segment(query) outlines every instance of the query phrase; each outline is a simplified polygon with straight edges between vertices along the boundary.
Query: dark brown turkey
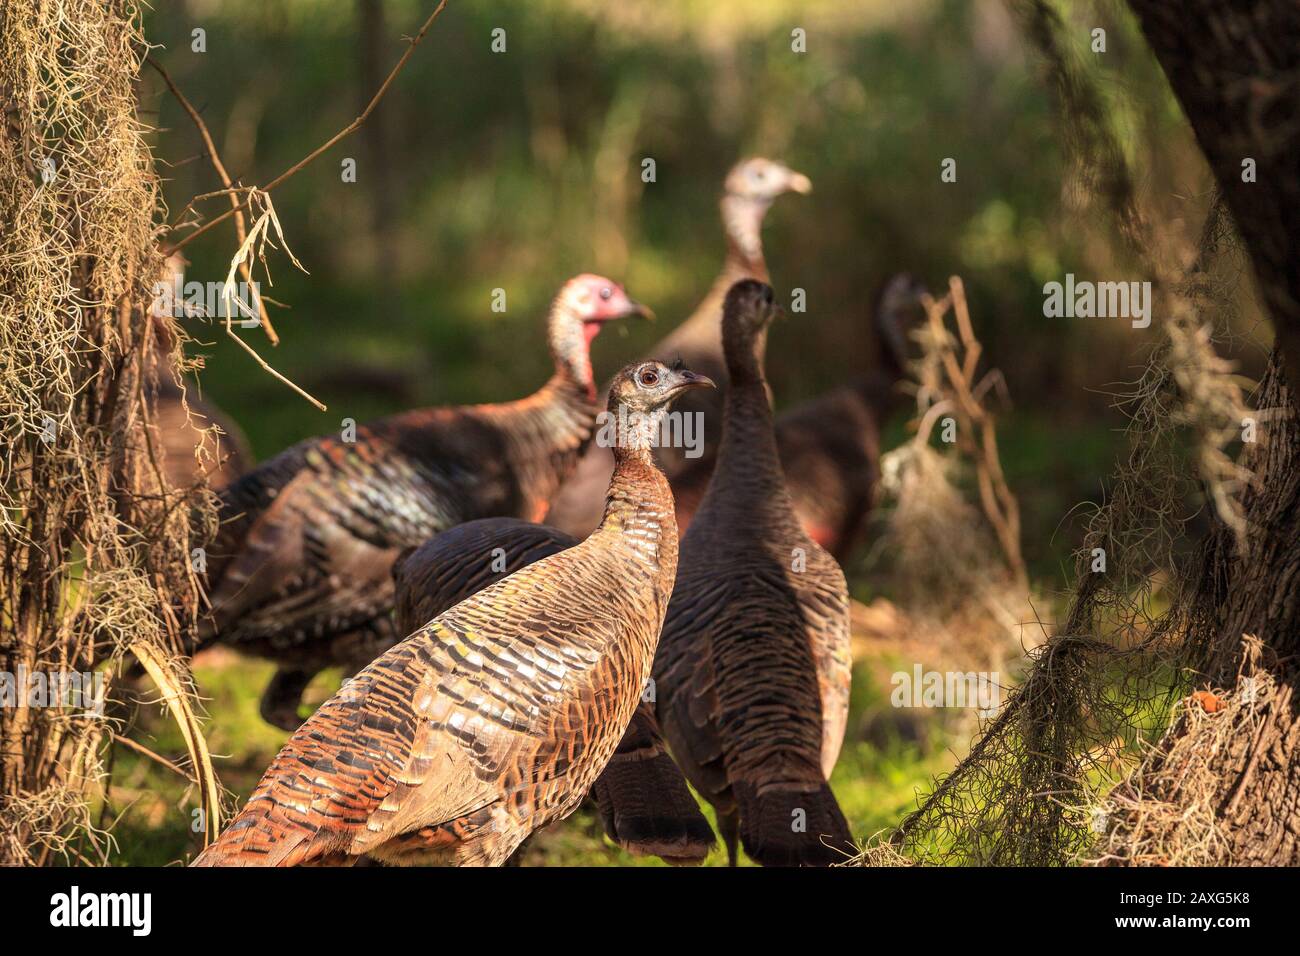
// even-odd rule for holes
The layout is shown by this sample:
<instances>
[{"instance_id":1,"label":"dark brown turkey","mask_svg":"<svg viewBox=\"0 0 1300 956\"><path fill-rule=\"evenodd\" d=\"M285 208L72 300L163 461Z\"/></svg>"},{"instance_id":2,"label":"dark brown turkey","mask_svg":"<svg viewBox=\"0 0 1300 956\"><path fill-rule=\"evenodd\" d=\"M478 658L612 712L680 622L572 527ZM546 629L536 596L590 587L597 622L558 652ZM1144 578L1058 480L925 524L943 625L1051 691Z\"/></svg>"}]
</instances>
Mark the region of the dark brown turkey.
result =
<instances>
[{"instance_id":1,"label":"dark brown turkey","mask_svg":"<svg viewBox=\"0 0 1300 956\"><path fill-rule=\"evenodd\" d=\"M881 289L873 314L876 359L870 371L850 382L793 407L775 417L776 439L785 480L796 513L806 533L843 564L863 545L878 490L881 431L901 399L897 384L906 372L908 332L923 319L921 300L927 289L908 274L894 275ZM672 478L680 533L687 531L708 485L716 459L716 448L708 448L700 458L690 459Z\"/></svg>"},{"instance_id":2,"label":"dark brown turkey","mask_svg":"<svg viewBox=\"0 0 1300 956\"><path fill-rule=\"evenodd\" d=\"M480 517L504 515L538 519L592 437L597 411L589 347L605 321L648 313L611 280L583 274L563 285L549 311L548 336L556 372L540 390L521 400L500 404L415 410L356 427L355 441L333 436L308 440L280 453L223 491L220 504L221 529L209 550L208 573L211 615L200 624L201 647L216 641L276 662L279 666L262 699L261 713L269 722L291 731L301 722L297 710L302 691L320 669L339 663L352 672L400 639L390 620L393 601L392 565L399 553L454 525Z\"/></svg>"},{"instance_id":3,"label":"dark brown turkey","mask_svg":"<svg viewBox=\"0 0 1300 956\"><path fill-rule=\"evenodd\" d=\"M669 362L679 360L691 368L717 379L721 387L726 377L718 319L725 294L735 282L748 277L768 281L768 272L763 252L761 230L766 213L776 198L788 192L809 193L812 187L809 178L767 158L753 157L737 163L726 176L720 210L726 241L726 254L721 272L694 312L665 338L648 350L644 357ZM584 455L575 473L565 484L546 518L548 523L579 537L588 533L600 519L600 498L613 464L608 450L593 445ZM680 415L703 414L704 441L711 457L721 429L722 399L719 393L700 393L681 400L674 411ZM686 461L679 449L662 447L657 456L671 480Z\"/></svg>"},{"instance_id":4,"label":"dark brown turkey","mask_svg":"<svg viewBox=\"0 0 1300 956\"><path fill-rule=\"evenodd\" d=\"M699 864L715 845L713 833L666 748L651 705L643 699L611 760L597 779L592 791L607 836L633 855L654 855L674 864ZM490 518L469 522L439 534L397 561L393 570L396 592L396 623L400 633L410 633L461 601L522 568L579 544L577 539L549 526L508 518Z\"/></svg>"},{"instance_id":5,"label":"dark brown turkey","mask_svg":"<svg viewBox=\"0 0 1300 956\"><path fill-rule=\"evenodd\" d=\"M241 428L215 404L197 397L195 388L182 389L173 370L173 353L177 344L176 319L164 307L175 298L156 300L151 318L153 357L148 366L149 386L155 389L152 418L163 453L163 466L169 485L174 489L188 489L204 481L214 490L227 487L255 464L249 443ZM177 253L167 260L164 288L183 283L184 258ZM217 426L217 433L210 437L201 433Z\"/></svg>"},{"instance_id":6,"label":"dark brown turkey","mask_svg":"<svg viewBox=\"0 0 1300 956\"><path fill-rule=\"evenodd\" d=\"M697 790L714 805L731 863L735 862L738 837L749 856L764 865L827 865L853 852L851 833L827 782L840 750L847 719L850 681L849 600L845 578L837 562L804 532L794 512L778 458L763 362L768 326L778 312L770 286L746 279L728 291L723 311L723 339L730 381L717 465L694 522L682 540L679 569L654 668L660 722L677 761Z\"/></svg>"},{"instance_id":7,"label":"dark brown turkey","mask_svg":"<svg viewBox=\"0 0 1300 956\"><path fill-rule=\"evenodd\" d=\"M670 488L651 456L651 440L669 403L682 392L712 383L689 371L651 362L629 366L615 378L608 407L615 416L615 467L601 524L584 542L531 564L455 605L360 671L288 740L240 814L195 865L280 866L353 863L364 855L392 864L500 865L533 830L572 813L613 755L646 686L675 575L678 546Z\"/></svg>"},{"instance_id":8,"label":"dark brown turkey","mask_svg":"<svg viewBox=\"0 0 1300 956\"><path fill-rule=\"evenodd\" d=\"M154 423L160 436L164 454L164 465L169 484L176 489L190 488L205 479L210 489L219 490L233 483L253 465L254 461L249 444L241 429L223 412L211 403L186 394L168 378L160 382L154 412ZM220 434L209 445L211 458L199 458L195 451L203 441L202 431L215 425L220 429Z\"/></svg>"}]
</instances>

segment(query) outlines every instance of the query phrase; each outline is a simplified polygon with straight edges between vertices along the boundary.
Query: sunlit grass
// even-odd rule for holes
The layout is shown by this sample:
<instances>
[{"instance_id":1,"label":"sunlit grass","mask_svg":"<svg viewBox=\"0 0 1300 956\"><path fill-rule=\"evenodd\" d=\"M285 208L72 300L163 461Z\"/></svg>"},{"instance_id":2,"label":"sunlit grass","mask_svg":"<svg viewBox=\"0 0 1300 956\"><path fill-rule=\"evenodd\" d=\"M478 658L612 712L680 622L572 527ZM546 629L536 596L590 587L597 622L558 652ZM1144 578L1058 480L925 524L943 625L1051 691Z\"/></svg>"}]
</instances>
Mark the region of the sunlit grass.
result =
<instances>
[{"instance_id":1,"label":"sunlit grass","mask_svg":"<svg viewBox=\"0 0 1300 956\"><path fill-rule=\"evenodd\" d=\"M863 726L864 706L877 707L884 698L865 685L865 672L858 670L854 689L860 702L851 715L849 735L832 779L832 786L854 833L861 840L896 824L914 806L917 794L926 788L934 775L951 768L953 756L938 745L893 741L877 745L855 738L855 728ZM263 722L258 712L258 699L273 670L271 665L222 651L200 659L194 673L211 719L205 725L220 778L242 805L288 735ZM114 763L111 814L123 814L114 832L121 852L114 861L121 865L163 865L187 860L201 848L201 833L191 829L196 801L192 788L174 773L142 755L118 747ZM661 860L633 857L607 841L594 811L586 805L570 817L535 835L524 851L524 866L661 866ZM184 753L184 743L171 722L159 716L155 707L142 710L132 738L171 760ZM338 685L338 673L323 674L308 690L307 699L317 705ZM720 841L704 865L726 866L726 857ZM711 806L702 807L712 826L716 822ZM943 738L936 728L935 742Z\"/></svg>"}]
</instances>

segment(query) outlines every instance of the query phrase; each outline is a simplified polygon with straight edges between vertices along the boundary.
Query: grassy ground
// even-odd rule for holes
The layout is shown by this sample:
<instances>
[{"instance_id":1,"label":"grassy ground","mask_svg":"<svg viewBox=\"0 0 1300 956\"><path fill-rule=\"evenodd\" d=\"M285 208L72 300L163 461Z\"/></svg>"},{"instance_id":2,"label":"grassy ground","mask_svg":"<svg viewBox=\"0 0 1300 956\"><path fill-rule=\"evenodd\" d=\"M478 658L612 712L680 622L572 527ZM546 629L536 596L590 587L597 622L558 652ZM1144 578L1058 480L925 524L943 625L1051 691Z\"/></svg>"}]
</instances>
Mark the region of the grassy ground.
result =
<instances>
[{"instance_id":1,"label":"grassy ground","mask_svg":"<svg viewBox=\"0 0 1300 956\"><path fill-rule=\"evenodd\" d=\"M869 686L866 666L855 671L854 705L847 740L831 782L853 831L862 839L893 825L915 804L917 793L926 788L933 776L951 768L955 757L944 745L959 742L936 727L926 727L920 737L872 731L873 741L863 739L864 728L879 725L870 718L883 707L889 710L885 691ZM201 835L192 831L197 795L176 774L150 759L124 748L117 748L106 820L122 815L114 831L120 852L114 860L121 865L166 865L189 860L201 846ZM264 723L257 712L257 699L273 668L223 651L200 658L195 669L197 683L209 703L209 739L223 783L236 795L241 806L287 735ZM594 811L585 806L568 819L538 834L526 848L523 864L529 866L663 866L659 860L635 858L613 846L604 837ZM133 738L169 759L184 753L183 743L170 722L153 706L139 712ZM309 690L309 700L317 704L338 682L337 674L323 675ZM725 866L725 854L720 843L705 865Z\"/></svg>"},{"instance_id":2,"label":"grassy ground","mask_svg":"<svg viewBox=\"0 0 1300 956\"><path fill-rule=\"evenodd\" d=\"M894 671L898 662L865 660L856 668L848 734L831 783L855 834L862 840L897 824L937 775L947 772L968 747L972 729L952 732L934 718L892 708L879 676ZM1002 429L1002 455L1012 485L1026 490L1020 499L1027 527L1051 527L1076 502L1097 492L1087 476L1105 473L1101 463L1114 457L1116 435L1097 426L1074 429L1071 442L1053 441L1054 426L1047 416L1032 411L1012 413ZM241 806L288 735L262 722L256 707L259 697L272 672L272 666L220 649L198 658L194 675L208 708L207 730L221 780ZM201 835L192 829L197 796L176 774L148 758L120 746L116 751L106 822L122 816L114 831L121 851L116 860L125 865L164 865L189 859L201 846ZM659 861L632 858L606 842L594 814L585 808L536 837L525 850L525 865L660 865ZM1055 536L1027 536L1025 547L1039 594L1064 586L1067 550L1078 537L1065 522ZM160 707L141 707L130 735L141 744L173 761L184 756L184 743ZM866 602L874 598L872 563L864 558L847 565L855 597ZM309 688L307 701L318 705L338 686L338 673L326 673ZM885 435L886 447L896 446L905 435L900 415ZM721 845L708 859L708 865L726 865Z\"/></svg>"}]
</instances>

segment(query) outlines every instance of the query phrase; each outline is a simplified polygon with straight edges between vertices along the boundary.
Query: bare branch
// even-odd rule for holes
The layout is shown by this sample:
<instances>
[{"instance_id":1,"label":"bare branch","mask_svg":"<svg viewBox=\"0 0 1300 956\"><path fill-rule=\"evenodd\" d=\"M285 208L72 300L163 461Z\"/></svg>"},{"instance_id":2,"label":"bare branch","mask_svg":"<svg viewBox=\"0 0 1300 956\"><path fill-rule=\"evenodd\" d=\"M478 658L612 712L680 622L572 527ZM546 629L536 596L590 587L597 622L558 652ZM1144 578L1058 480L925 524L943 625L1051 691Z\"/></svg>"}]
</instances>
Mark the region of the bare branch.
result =
<instances>
[{"instance_id":1,"label":"bare branch","mask_svg":"<svg viewBox=\"0 0 1300 956\"><path fill-rule=\"evenodd\" d=\"M212 165L219 177L231 202L238 242L243 245L247 236L246 221L233 182L222 161L204 120L177 86L163 66L150 56L145 61L158 72L178 102L197 127ZM270 320L266 307L259 297L258 304L260 321L272 345L278 345L279 339ZM240 270L242 278L251 287L253 280L247 263L241 263Z\"/></svg>"},{"instance_id":2,"label":"bare branch","mask_svg":"<svg viewBox=\"0 0 1300 956\"><path fill-rule=\"evenodd\" d=\"M373 111L446 5L446 0L441 1L415 36L410 39L408 47L364 110L353 121L315 150L264 186L259 188L263 192L268 192L284 182L358 128ZM168 255L176 251L221 222L235 214L250 201L246 199L235 208L210 221L164 251Z\"/></svg>"}]
</instances>

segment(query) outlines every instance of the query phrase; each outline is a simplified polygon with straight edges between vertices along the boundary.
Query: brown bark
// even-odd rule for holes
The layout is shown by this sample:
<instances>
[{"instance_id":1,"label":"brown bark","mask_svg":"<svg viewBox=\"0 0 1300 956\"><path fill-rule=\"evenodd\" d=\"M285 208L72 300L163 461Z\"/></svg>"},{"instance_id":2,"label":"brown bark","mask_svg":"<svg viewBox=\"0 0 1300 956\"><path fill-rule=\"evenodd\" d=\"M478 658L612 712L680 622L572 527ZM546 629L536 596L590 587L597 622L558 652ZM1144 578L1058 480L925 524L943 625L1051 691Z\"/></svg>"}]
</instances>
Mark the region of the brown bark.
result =
<instances>
[{"instance_id":1,"label":"brown bark","mask_svg":"<svg viewBox=\"0 0 1300 956\"><path fill-rule=\"evenodd\" d=\"M1239 545L1228 528L1218 528L1203 546L1199 575L1186 599L1194 605L1186 648L1199 687L1153 754L1111 797L1117 809L1105 847L1111 862L1213 862L1240 865L1300 865L1300 735L1296 691L1300 678L1300 425L1296 413L1300 366L1300 261L1295 250L1300 221L1300 8L1290 0L1266 0L1250 4L1222 4L1215 0L1168 4L1158 0L1132 0L1132 6L1217 178L1256 271L1258 285L1277 334L1277 348L1260 391L1261 441L1242 455L1257 479L1242 500L1248 533ZM1243 175L1244 159L1256 161L1255 183Z\"/></svg>"},{"instance_id":2,"label":"brown bark","mask_svg":"<svg viewBox=\"0 0 1300 956\"><path fill-rule=\"evenodd\" d=\"M1266 443L1247 458L1260 483L1244 500L1248 532L1241 554L1232 555L1229 533L1221 532L1207 557L1207 573L1202 580L1201 600L1217 600L1218 628L1200 663L1204 688L1236 688L1237 697L1248 696L1266 679L1276 687L1269 699L1232 734L1219 762L1219 824L1228 847L1225 864L1300 865L1300 663L1300 422L1276 356L1261 390L1260 406L1279 417L1267 426ZM1259 651L1246 635L1259 639Z\"/></svg>"},{"instance_id":3,"label":"brown bark","mask_svg":"<svg viewBox=\"0 0 1300 956\"><path fill-rule=\"evenodd\" d=\"M1226 528L1218 530L1205 545L1200 579L1191 598L1198 609L1187 641L1199 689L1152 757L1117 794L1122 807L1107 849L1121 862L1160 862L1145 847L1197 847L1197 863L1300 865L1300 602L1300 424L1296 412L1300 381L1300 253L1300 5L1288 0L1225 4L1218 0L1132 0L1132 5L1213 170L1254 265L1262 297L1277 334L1277 349L1260 392L1262 440L1243 456L1257 479L1242 501L1248 530L1239 548ZM1159 819L1152 806L1208 808L1208 817L1176 812ZM1256 182L1242 178L1246 158L1256 161Z\"/></svg>"},{"instance_id":4,"label":"brown bark","mask_svg":"<svg viewBox=\"0 0 1300 956\"><path fill-rule=\"evenodd\" d=\"M1293 0L1260 0L1226 3L1221 0L1130 0L1144 34L1162 66L1220 186L1255 267L1261 292L1285 356L1293 398L1300 392L1300 270L1297 266L1297 243L1300 239L1300 5ZM1243 160L1256 160L1256 182L1243 181Z\"/></svg>"},{"instance_id":5,"label":"brown bark","mask_svg":"<svg viewBox=\"0 0 1300 956\"><path fill-rule=\"evenodd\" d=\"M1106 862L1143 864L1300 865L1300 636L1300 429L1276 351L1260 393L1261 418L1270 417L1264 440L1244 457L1258 480L1242 501L1248 530L1240 550L1227 527L1217 530L1202 548L1201 573L1190 598L1194 603L1186 646L1188 662L1198 675L1196 690L1180 706L1180 715L1148 760L1109 799L1115 810L1102 857Z\"/></svg>"},{"instance_id":6,"label":"brown bark","mask_svg":"<svg viewBox=\"0 0 1300 956\"><path fill-rule=\"evenodd\" d=\"M17 0L6 4L0 45L0 293L0 569L0 809L0 866L105 855L108 847L92 833L91 792L103 777L102 749L111 728L100 698L108 678L91 672L107 657L111 671L134 643L158 648L179 644L198 604L197 584L190 563L190 514L211 516L206 500L169 487L145 372L154 365L150 307L152 279L163 272L155 246L158 181L135 115L135 86L144 49L137 7L124 1L70 0L59 5ZM89 682L81 694L62 691L73 678ZM32 157L47 158L43 174Z\"/></svg>"}]
</instances>

